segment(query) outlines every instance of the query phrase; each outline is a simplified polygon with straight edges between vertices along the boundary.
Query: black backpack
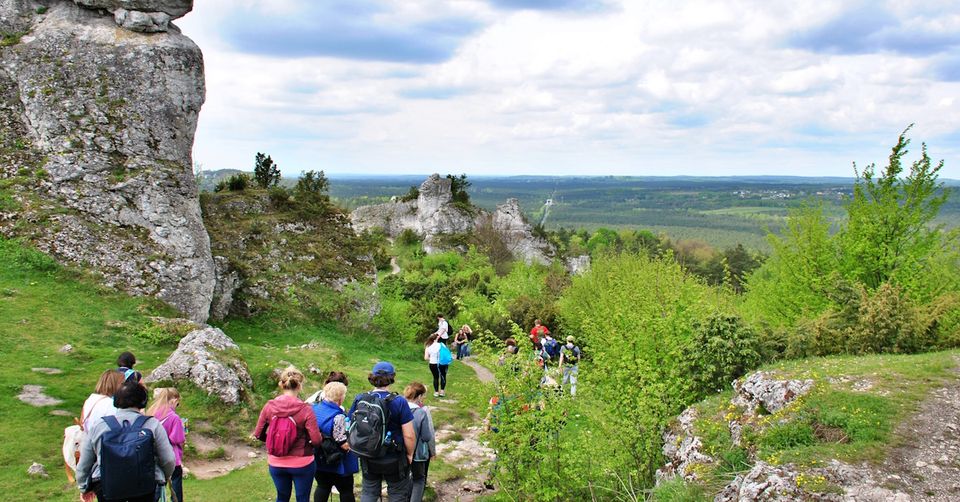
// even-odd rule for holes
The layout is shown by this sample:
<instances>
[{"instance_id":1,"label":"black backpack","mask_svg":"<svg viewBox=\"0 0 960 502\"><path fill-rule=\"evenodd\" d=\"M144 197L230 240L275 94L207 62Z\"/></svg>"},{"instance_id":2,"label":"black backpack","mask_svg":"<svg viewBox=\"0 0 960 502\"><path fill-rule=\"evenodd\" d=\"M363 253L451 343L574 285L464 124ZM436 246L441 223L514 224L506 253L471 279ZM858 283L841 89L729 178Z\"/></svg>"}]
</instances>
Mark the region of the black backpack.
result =
<instances>
[{"instance_id":1,"label":"black backpack","mask_svg":"<svg viewBox=\"0 0 960 502\"><path fill-rule=\"evenodd\" d=\"M390 419L390 411L389 407L392 401L398 397L397 393L392 393L386 397L381 397L378 393L368 392L358 396L351 419L348 435L348 442L352 451L362 457L370 459L380 458L395 450L392 439L388 439L387 429Z\"/></svg>"},{"instance_id":2,"label":"black backpack","mask_svg":"<svg viewBox=\"0 0 960 502\"><path fill-rule=\"evenodd\" d=\"M102 438L99 458L103 496L107 499L123 499L141 496L154 491L156 484L155 472L154 439L152 430L144 428L144 424L150 417L141 415L132 423L126 421L121 425L115 416L102 417L109 429Z\"/></svg>"}]
</instances>

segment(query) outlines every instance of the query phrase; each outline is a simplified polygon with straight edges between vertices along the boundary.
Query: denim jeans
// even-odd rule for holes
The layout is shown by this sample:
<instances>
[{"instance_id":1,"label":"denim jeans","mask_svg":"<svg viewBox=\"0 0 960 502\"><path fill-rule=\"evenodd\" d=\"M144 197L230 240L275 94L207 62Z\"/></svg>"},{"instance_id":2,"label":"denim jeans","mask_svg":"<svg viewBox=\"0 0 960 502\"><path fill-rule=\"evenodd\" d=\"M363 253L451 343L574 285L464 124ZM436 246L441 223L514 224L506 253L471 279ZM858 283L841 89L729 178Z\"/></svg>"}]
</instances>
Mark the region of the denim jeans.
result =
<instances>
[{"instance_id":1,"label":"denim jeans","mask_svg":"<svg viewBox=\"0 0 960 502\"><path fill-rule=\"evenodd\" d=\"M576 391L578 368L577 364L572 366L564 366L563 368L562 385L564 386L570 383L570 392L571 396L575 396Z\"/></svg>"},{"instance_id":2,"label":"denim jeans","mask_svg":"<svg viewBox=\"0 0 960 502\"><path fill-rule=\"evenodd\" d=\"M269 472L277 490L276 502L289 502L291 495L294 490L296 494L296 502L310 502L310 495L313 484L316 465L312 461L309 465L299 468L289 468L269 466Z\"/></svg>"},{"instance_id":3,"label":"denim jeans","mask_svg":"<svg viewBox=\"0 0 960 502\"><path fill-rule=\"evenodd\" d=\"M170 487L173 491L176 497L176 502L183 502L183 471L182 466L177 466L170 478ZM167 487L162 485L158 485L155 496L155 501L159 501L162 493ZM173 502L173 499L168 497L167 500Z\"/></svg>"},{"instance_id":4,"label":"denim jeans","mask_svg":"<svg viewBox=\"0 0 960 502\"><path fill-rule=\"evenodd\" d=\"M457 360L461 360L469 355L469 343L463 343L458 346L457 355Z\"/></svg>"}]
</instances>

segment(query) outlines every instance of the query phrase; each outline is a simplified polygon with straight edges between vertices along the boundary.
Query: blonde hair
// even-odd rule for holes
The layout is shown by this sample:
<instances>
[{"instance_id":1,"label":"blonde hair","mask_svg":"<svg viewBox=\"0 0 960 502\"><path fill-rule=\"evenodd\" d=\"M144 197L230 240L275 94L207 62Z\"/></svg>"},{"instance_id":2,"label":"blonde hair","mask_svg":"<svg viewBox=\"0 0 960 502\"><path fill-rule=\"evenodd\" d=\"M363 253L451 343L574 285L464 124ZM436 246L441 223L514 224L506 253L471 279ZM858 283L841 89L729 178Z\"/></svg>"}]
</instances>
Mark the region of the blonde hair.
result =
<instances>
[{"instance_id":1,"label":"blonde hair","mask_svg":"<svg viewBox=\"0 0 960 502\"><path fill-rule=\"evenodd\" d=\"M154 390L153 401L145 414L152 416L156 416L165 409L173 410L175 407L173 403L180 400L181 396L178 390L173 387L168 387L164 388L158 388Z\"/></svg>"},{"instance_id":2,"label":"blonde hair","mask_svg":"<svg viewBox=\"0 0 960 502\"><path fill-rule=\"evenodd\" d=\"M465 324L461 327L461 331L462 331L467 334L472 334L472 330L469 325Z\"/></svg>"},{"instance_id":3,"label":"blonde hair","mask_svg":"<svg viewBox=\"0 0 960 502\"><path fill-rule=\"evenodd\" d=\"M346 394L347 388L342 382L330 382L323 387L324 399L340 404L342 404Z\"/></svg>"},{"instance_id":4,"label":"blonde hair","mask_svg":"<svg viewBox=\"0 0 960 502\"><path fill-rule=\"evenodd\" d=\"M99 378L95 388L95 393L106 396L112 397L125 381L124 374L114 369L110 369L103 372Z\"/></svg>"},{"instance_id":5,"label":"blonde hair","mask_svg":"<svg viewBox=\"0 0 960 502\"><path fill-rule=\"evenodd\" d=\"M279 387L283 390L297 390L301 389L304 381L304 374L291 365L284 369L280 376L279 383Z\"/></svg>"}]
</instances>

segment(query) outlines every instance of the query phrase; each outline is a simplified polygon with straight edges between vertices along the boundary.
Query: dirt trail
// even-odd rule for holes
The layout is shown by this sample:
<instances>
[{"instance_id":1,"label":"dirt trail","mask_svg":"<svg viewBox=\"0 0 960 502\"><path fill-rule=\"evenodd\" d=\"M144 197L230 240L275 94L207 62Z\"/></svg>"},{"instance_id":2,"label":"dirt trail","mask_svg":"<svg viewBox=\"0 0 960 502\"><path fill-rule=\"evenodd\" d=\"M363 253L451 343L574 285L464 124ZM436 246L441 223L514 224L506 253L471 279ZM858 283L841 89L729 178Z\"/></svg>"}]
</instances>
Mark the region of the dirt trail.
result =
<instances>
[{"instance_id":1,"label":"dirt trail","mask_svg":"<svg viewBox=\"0 0 960 502\"><path fill-rule=\"evenodd\" d=\"M490 370L469 358L460 360L460 361L474 370L479 381L483 383L489 383L494 381L494 374Z\"/></svg>"},{"instance_id":2,"label":"dirt trail","mask_svg":"<svg viewBox=\"0 0 960 502\"><path fill-rule=\"evenodd\" d=\"M880 480L884 486L908 494L911 501L960 501L960 378L950 381L946 387L936 390L923 402L919 411L914 417L898 427L896 432L898 437L903 438L904 443L891 451L882 465L875 470L875 479ZM960 367L955 370L960 377Z\"/></svg>"},{"instance_id":3,"label":"dirt trail","mask_svg":"<svg viewBox=\"0 0 960 502\"><path fill-rule=\"evenodd\" d=\"M257 449L251 447L241 443L224 442L216 438L192 432L189 437L189 441L201 455L209 455L213 452L217 453L218 458L196 459L189 459L185 461L185 470L200 480L215 478L224 475L234 470L239 469L264 458ZM222 457L218 454L221 447L223 451Z\"/></svg>"}]
</instances>

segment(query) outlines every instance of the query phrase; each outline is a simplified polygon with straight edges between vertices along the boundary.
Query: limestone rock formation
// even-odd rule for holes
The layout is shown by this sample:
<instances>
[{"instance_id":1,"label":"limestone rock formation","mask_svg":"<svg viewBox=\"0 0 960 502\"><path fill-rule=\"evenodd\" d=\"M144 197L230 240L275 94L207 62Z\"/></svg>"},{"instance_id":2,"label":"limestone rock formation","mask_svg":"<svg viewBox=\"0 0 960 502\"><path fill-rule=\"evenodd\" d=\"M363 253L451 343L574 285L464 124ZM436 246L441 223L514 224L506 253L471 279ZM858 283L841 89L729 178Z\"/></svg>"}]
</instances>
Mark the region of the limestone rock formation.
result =
<instances>
[{"instance_id":1,"label":"limestone rock formation","mask_svg":"<svg viewBox=\"0 0 960 502\"><path fill-rule=\"evenodd\" d=\"M249 391L253 384L248 368L239 353L239 348L233 340L216 327L207 327L191 332L181 340L177 348L164 363L159 366L144 380L148 383L169 380L177 381L186 380L191 382L208 393L217 397L227 404L238 404Z\"/></svg>"},{"instance_id":2,"label":"limestone rock formation","mask_svg":"<svg viewBox=\"0 0 960 502\"><path fill-rule=\"evenodd\" d=\"M548 255L550 247L546 240L533 234L533 228L526 220L521 210L518 199L510 198L505 203L498 205L493 216L493 224L514 256L527 262L549 263Z\"/></svg>"},{"instance_id":3,"label":"limestone rock formation","mask_svg":"<svg viewBox=\"0 0 960 502\"><path fill-rule=\"evenodd\" d=\"M814 381L809 379L805 380L782 380L767 372L759 371L749 375L744 379L735 381L733 385L737 395L731 402L735 405L745 408L748 413L752 413L760 406L769 413L775 413L781 410L796 398L809 392L813 387Z\"/></svg>"},{"instance_id":4,"label":"limestone rock formation","mask_svg":"<svg viewBox=\"0 0 960 502\"><path fill-rule=\"evenodd\" d=\"M395 200L383 204L358 207L350 215L354 229L360 232L380 227L390 238L399 236L404 230L410 230L422 237L424 250L428 253L438 252L450 247L444 245L445 239L472 231L480 225L487 223L492 225L514 256L528 262L548 263L551 250L547 241L533 235L532 226L525 220L517 199L509 199L492 214L476 208L468 209L457 206L453 201L450 180L434 174L420 185L418 199L409 201Z\"/></svg>"},{"instance_id":5,"label":"limestone rock formation","mask_svg":"<svg viewBox=\"0 0 960 502\"><path fill-rule=\"evenodd\" d=\"M357 208L351 214L351 220L355 230L362 231L378 227L383 229L389 237L395 237L408 228L424 238L424 248L428 253L440 250L442 236L467 232L474 227L474 215L467 211L454 205L452 195L450 180L434 174L420 185L418 198L414 201L397 201L376 205Z\"/></svg>"},{"instance_id":6,"label":"limestone rock formation","mask_svg":"<svg viewBox=\"0 0 960 502\"><path fill-rule=\"evenodd\" d=\"M704 453L702 439L696 436L693 429L694 422L697 418L696 409L691 407L684 411L678 418L678 424L676 428L668 428L663 434L663 452L668 461L664 466L656 471L656 477L658 482L663 479L669 479L678 476L688 480L693 480L697 479L698 470L690 468L697 464L713 464L716 460Z\"/></svg>"},{"instance_id":7,"label":"limestone rock formation","mask_svg":"<svg viewBox=\"0 0 960 502\"><path fill-rule=\"evenodd\" d=\"M591 266L591 260L590 255L581 255L579 256L571 257L567 258L566 263L567 269L571 275L581 275L589 271Z\"/></svg>"},{"instance_id":8,"label":"limestone rock formation","mask_svg":"<svg viewBox=\"0 0 960 502\"><path fill-rule=\"evenodd\" d=\"M13 34L0 50L0 235L22 237L57 259L96 270L107 284L137 295L156 296L177 308L194 321L206 321L213 291L214 269L207 233L203 226L192 169L191 149L200 108L204 100L203 62L199 47L173 27L168 33L145 35L117 28L113 14L87 8L66 0L40 3L28 0L0 1L0 31ZM79 1L88 7L138 9L176 17L188 11L191 1Z\"/></svg>"},{"instance_id":9,"label":"limestone rock formation","mask_svg":"<svg viewBox=\"0 0 960 502\"><path fill-rule=\"evenodd\" d=\"M811 500L800 486L796 479L797 473L785 467L770 465L764 462L758 462L750 471L739 476L722 490L715 498L715 502L787 502L801 500ZM832 493L837 501L839 497Z\"/></svg>"},{"instance_id":10,"label":"limestone rock formation","mask_svg":"<svg viewBox=\"0 0 960 502\"><path fill-rule=\"evenodd\" d=\"M147 33L164 32L169 30L170 20L181 17L193 9L193 0L74 0L76 4L91 9L103 10L113 14L116 24L128 30Z\"/></svg>"}]
</instances>

